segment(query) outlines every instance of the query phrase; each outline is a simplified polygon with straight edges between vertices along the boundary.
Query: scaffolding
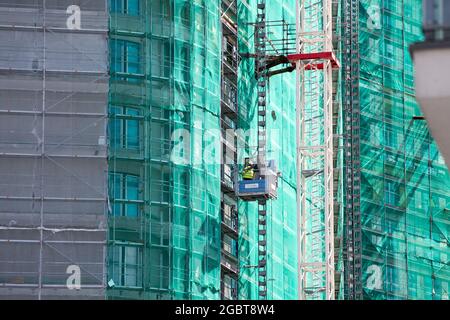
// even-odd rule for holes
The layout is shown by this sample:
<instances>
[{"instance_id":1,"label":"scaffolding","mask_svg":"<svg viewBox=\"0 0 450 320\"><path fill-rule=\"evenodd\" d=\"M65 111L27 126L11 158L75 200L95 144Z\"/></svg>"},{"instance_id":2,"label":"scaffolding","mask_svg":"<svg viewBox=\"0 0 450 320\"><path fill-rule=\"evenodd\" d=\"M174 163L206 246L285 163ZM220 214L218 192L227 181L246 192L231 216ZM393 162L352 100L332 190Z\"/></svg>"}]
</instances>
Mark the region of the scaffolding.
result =
<instances>
[{"instance_id":1,"label":"scaffolding","mask_svg":"<svg viewBox=\"0 0 450 320\"><path fill-rule=\"evenodd\" d=\"M0 98L2 105L0 120L0 266L1 299L101 299L104 295L105 281L106 195L106 112L108 85L107 36L107 12L105 0L83 4L82 29L72 28L67 22L73 11L67 8L81 1L44 1L2 1L0 8Z\"/></svg>"},{"instance_id":2,"label":"scaffolding","mask_svg":"<svg viewBox=\"0 0 450 320\"><path fill-rule=\"evenodd\" d=\"M237 162L237 144L236 125L238 113L239 92L237 87L239 63L240 59L239 53L238 40L237 2L234 0L221 0L221 7L222 35L222 59L221 80L222 84L221 109L222 151L221 158L222 162L221 179L221 206L222 218L221 222L222 242L225 244L222 249L221 270L221 299L237 300L239 295L238 281L240 269L239 262L238 240L239 234L239 213L237 209L237 197L235 193L235 186ZM231 250L227 250L228 243L230 243Z\"/></svg>"},{"instance_id":3,"label":"scaffolding","mask_svg":"<svg viewBox=\"0 0 450 320\"><path fill-rule=\"evenodd\" d=\"M239 201L239 211L240 225L239 240L240 256L239 299L297 299L297 277L295 211L295 165L295 145L290 142L295 140L295 85L295 78L293 74L280 74L273 78L263 64L270 64L271 56L286 54L281 48L295 45L295 39L288 44L289 40L285 35L290 32L295 34L295 1L253 1L238 1L239 46L242 59L240 63L238 84L239 90L239 109L238 128L243 131L254 130L255 134L241 137L238 143L238 163L243 164L245 158L258 158L258 150L265 151L263 155L267 159L274 160L282 174L278 181L278 196L276 200L269 200L265 203ZM254 59L258 54L261 59ZM259 159L258 163L265 162Z\"/></svg>"},{"instance_id":4,"label":"scaffolding","mask_svg":"<svg viewBox=\"0 0 450 320\"><path fill-rule=\"evenodd\" d=\"M297 96L297 134L298 140L297 185L299 189L297 193L299 264L299 298L304 299L333 299L335 294L334 237L334 229L341 225L334 222L334 193L340 182L340 176L336 181L333 177L334 164L339 162L338 152L335 153L333 133L334 127L333 119L339 116L340 108L338 84L338 72L332 71L339 69L339 62L336 58L332 43L339 43L333 34L336 30L332 23L333 13L335 18L339 11L339 4L329 2L297 3L297 26L293 28L285 19L270 21L265 20L265 3L258 4L258 13L255 25L255 53L244 54L245 58L255 58L256 77L259 82L257 88L259 110L258 129L258 139L261 131L266 134L266 88L271 77L298 69ZM262 243L266 244L265 237ZM261 210L265 213L264 206ZM340 213L337 218L341 219Z\"/></svg>"},{"instance_id":5,"label":"scaffolding","mask_svg":"<svg viewBox=\"0 0 450 320\"><path fill-rule=\"evenodd\" d=\"M414 70L409 51L410 44L423 40L421 2L414 0L404 0L372 1L364 0L352 8L359 16L358 23L353 24L353 35L359 39L359 80L354 79L359 88L360 128L360 156L361 184L360 197L362 252L361 264L362 272L361 282L363 299L448 299L449 281L449 220L444 218L448 213L450 197L450 176L437 147L430 135L425 122L416 119L422 115L414 96Z\"/></svg>"},{"instance_id":6,"label":"scaffolding","mask_svg":"<svg viewBox=\"0 0 450 320\"><path fill-rule=\"evenodd\" d=\"M237 299L449 299L449 231L450 175L415 102L412 60L408 53L409 44L422 39L420 0L295 0L201 1L187 0L99 1L3 0L0 5L0 192L0 298L59 299ZM277 201L247 203L236 199L233 184L244 158L256 156L261 167L272 158L280 170ZM81 8L81 30L67 23L76 5ZM79 267L81 277L80 290L70 290L71 273ZM259 128L254 136L239 136L235 131ZM274 62L281 68L267 71ZM234 131L229 140L224 130ZM225 164L208 162L220 158ZM297 161L296 136L300 147ZM252 55L259 61L241 58ZM297 75L289 73L296 65Z\"/></svg>"},{"instance_id":7,"label":"scaffolding","mask_svg":"<svg viewBox=\"0 0 450 320\"><path fill-rule=\"evenodd\" d=\"M299 299L304 300L334 299L335 295L334 235L333 170L333 132L332 128L333 100L333 68L338 67L338 63L334 55L333 48L332 6L331 1L302 1L297 4L297 54L287 56L292 61L296 61L297 67L297 166L298 170L297 177L297 200L299 255Z\"/></svg>"},{"instance_id":8,"label":"scaffolding","mask_svg":"<svg viewBox=\"0 0 450 320\"><path fill-rule=\"evenodd\" d=\"M234 232L231 218L233 211L227 197L222 198L221 188L230 182L227 171L220 164L222 150L220 134L225 118L221 118L222 106L235 106L233 93L230 84L221 92L221 69L223 65L222 32L221 1L163 0L127 1L127 6L110 7L110 56L111 74L109 102L109 128L110 140L109 163L110 203L108 245L108 299L221 299L221 294L230 291L230 283L221 284L221 272L225 270L236 273L236 241L228 234L221 234L222 227Z\"/></svg>"}]
</instances>

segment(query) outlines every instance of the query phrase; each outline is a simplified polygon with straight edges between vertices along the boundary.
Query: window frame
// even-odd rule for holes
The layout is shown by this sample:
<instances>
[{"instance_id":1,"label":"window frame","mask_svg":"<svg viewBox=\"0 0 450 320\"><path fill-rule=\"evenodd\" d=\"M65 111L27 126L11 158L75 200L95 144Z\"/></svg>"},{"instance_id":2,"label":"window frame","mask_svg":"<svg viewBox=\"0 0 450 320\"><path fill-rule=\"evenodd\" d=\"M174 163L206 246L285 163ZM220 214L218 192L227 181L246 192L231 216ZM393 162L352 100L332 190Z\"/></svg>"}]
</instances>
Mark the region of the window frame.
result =
<instances>
[{"instance_id":1,"label":"window frame","mask_svg":"<svg viewBox=\"0 0 450 320\"><path fill-rule=\"evenodd\" d=\"M384 193L384 200L387 205L394 207L400 207L401 205L401 196L399 188L399 183L394 181L389 180L385 180Z\"/></svg>"},{"instance_id":2,"label":"window frame","mask_svg":"<svg viewBox=\"0 0 450 320\"><path fill-rule=\"evenodd\" d=\"M141 210L141 205L144 201L142 199L143 190L142 189L141 176L136 174L117 172L110 172L109 176L110 184L111 184L110 189L112 193L111 200L112 204L111 213L112 216L116 217L139 218L142 214ZM136 178L137 188L136 190L138 199L128 199L129 190L128 185L128 177ZM137 209L136 215L129 215L129 205L135 205ZM115 212L116 205L120 205L120 209L119 214ZM118 190L116 188L116 179L119 179L119 183ZM118 198L116 198L116 194L118 194Z\"/></svg>"},{"instance_id":3,"label":"window frame","mask_svg":"<svg viewBox=\"0 0 450 320\"><path fill-rule=\"evenodd\" d=\"M134 16L139 16L141 13L141 5L140 0L111 0L110 3L111 12L125 15ZM137 3L137 11L134 11L130 10L130 3L134 1Z\"/></svg>"},{"instance_id":4,"label":"window frame","mask_svg":"<svg viewBox=\"0 0 450 320\"><path fill-rule=\"evenodd\" d=\"M112 73L129 75L142 76L143 75L142 68L143 70L142 59L142 44L139 42L132 41L121 39L112 39L111 44L112 42L111 50L113 51L111 55L112 60L111 63L111 69ZM137 58L135 62L130 62L131 58L130 51L133 46L137 53ZM130 71L130 64L135 63L137 71Z\"/></svg>"},{"instance_id":5,"label":"window frame","mask_svg":"<svg viewBox=\"0 0 450 320\"><path fill-rule=\"evenodd\" d=\"M153 38L151 42L151 73L153 77L164 79L170 79L171 75L172 54L173 48L169 40L164 38ZM184 63L179 62L182 68L186 68Z\"/></svg>"},{"instance_id":6,"label":"window frame","mask_svg":"<svg viewBox=\"0 0 450 320\"><path fill-rule=\"evenodd\" d=\"M118 242L111 247L110 260L112 271L111 277L117 287L126 288L136 288L138 289L143 287L143 249L142 245L135 243ZM134 263L127 262L129 255L127 255L127 249L135 249L135 259ZM136 278L134 282L130 284L129 279L130 274L127 270L131 268L135 269L135 274L133 276ZM117 256L118 260L115 260Z\"/></svg>"},{"instance_id":7,"label":"window frame","mask_svg":"<svg viewBox=\"0 0 450 320\"><path fill-rule=\"evenodd\" d=\"M142 142L143 132L143 121L144 117L142 116L140 108L134 107L111 105L110 108L110 117L109 132L111 139L109 140L114 142L110 146L114 150L123 149L132 152L141 152L143 144ZM135 147L131 142L129 129L130 127L130 122L136 122L137 126L137 144ZM113 134L112 130L117 130L117 126L119 132L114 134ZM130 110L136 113L134 114L130 114ZM115 109L118 111L117 113L113 110ZM118 138L115 136L118 135Z\"/></svg>"}]
</instances>

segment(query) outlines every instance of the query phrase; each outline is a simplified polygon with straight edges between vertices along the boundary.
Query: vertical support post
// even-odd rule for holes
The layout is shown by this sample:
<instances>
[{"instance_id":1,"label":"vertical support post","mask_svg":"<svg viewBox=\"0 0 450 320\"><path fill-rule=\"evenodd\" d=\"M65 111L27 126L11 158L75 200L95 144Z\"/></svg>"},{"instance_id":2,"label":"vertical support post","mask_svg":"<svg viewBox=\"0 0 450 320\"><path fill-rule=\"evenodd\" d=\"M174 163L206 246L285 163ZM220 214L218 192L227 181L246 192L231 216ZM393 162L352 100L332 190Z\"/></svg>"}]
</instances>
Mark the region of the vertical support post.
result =
<instances>
[{"instance_id":1,"label":"vertical support post","mask_svg":"<svg viewBox=\"0 0 450 320\"><path fill-rule=\"evenodd\" d=\"M301 148L304 134L303 130L302 119L304 119L303 109L304 88L302 78L301 66L299 62L296 65L296 88L297 86L296 95L296 157L297 179L296 178L297 186L296 198L297 206L297 239L298 261L298 296L300 300L305 300L304 292L303 288L304 284L304 273L302 272L303 260L305 254L303 246L303 237L305 233L302 227L305 225L303 219L305 217L304 210L305 206L304 201L304 194L301 189L305 182L301 167L303 162ZM296 21L296 28L297 32L296 37L296 52L301 53L300 34L297 30L301 30L300 23L302 20L302 12L303 8L300 1L296 1L296 12L297 16Z\"/></svg>"},{"instance_id":2,"label":"vertical support post","mask_svg":"<svg viewBox=\"0 0 450 320\"><path fill-rule=\"evenodd\" d=\"M41 167L41 182L40 189L41 187L40 204L40 226L39 230L40 238L39 261L39 277L38 279L39 283L38 300L42 300L43 274L43 251L44 241L43 237L44 223L44 218L45 178L45 167L44 163L45 153L45 130L46 86L46 41L46 0L43 0L43 23L42 29L43 35L43 48L42 79L43 77L42 86L42 120L42 135L40 149L41 153L40 157Z\"/></svg>"},{"instance_id":3,"label":"vertical support post","mask_svg":"<svg viewBox=\"0 0 450 320\"><path fill-rule=\"evenodd\" d=\"M266 43L266 0L258 0L257 9L257 19L255 31L256 74L257 75L258 107L258 126L257 141L258 139L257 161L259 172L262 178L265 179L266 167L266 105L268 72L267 68ZM263 300L267 299L267 200L260 200L258 203L258 289L259 299Z\"/></svg>"}]
</instances>

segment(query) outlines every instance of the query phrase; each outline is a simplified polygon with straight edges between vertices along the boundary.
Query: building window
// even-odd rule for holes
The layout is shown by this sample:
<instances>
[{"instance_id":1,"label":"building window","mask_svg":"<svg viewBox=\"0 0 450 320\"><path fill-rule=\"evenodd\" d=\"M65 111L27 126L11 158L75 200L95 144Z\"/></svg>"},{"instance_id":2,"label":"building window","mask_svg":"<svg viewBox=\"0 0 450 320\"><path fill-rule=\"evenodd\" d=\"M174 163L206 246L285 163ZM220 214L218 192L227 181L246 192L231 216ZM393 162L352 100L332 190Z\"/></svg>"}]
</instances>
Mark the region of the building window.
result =
<instances>
[{"instance_id":1,"label":"building window","mask_svg":"<svg viewBox=\"0 0 450 320\"><path fill-rule=\"evenodd\" d=\"M237 300L237 281L234 279L230 277L225 275L222 280L222 298L226 300Z\"/></svg>"},{"instance_id":2,"label":"building window","mask_svg":"<svg viewBox=\"0 0 450 320\"><path fill-rule=\"evenodd\" d=\"M237 109L237 89L234 84L232 84L228 79L227 81L226 77L222 83L222 100L234 111L238 110Z\"/></svg>"},{"instance_id":3,"label":"building window","mask_svg":"<svg viewBox=\"0 0 450 320\"><path fill-rule=\"evenodd\" d=\"M134 16L138 16L140 13L140 0L110 0L110 7L112 12L117 13Z\"/></svg>"},{"instance_id":4,"label":"building window","mask_svg":"<svg viewBox=\"0 0 450 320\"><path fill-rule=\"evenodd\" d=\"M450 1L444 1L443 6L443 23L444 27L450 27Z\"/></svg>"},{"instance_id":5,"label":"building window","mask_svg":"<svg viewBox=\"0 0 450 320\"><path fill-rule=\"evenodd\" d=\"M151 231L151 244L161 246L168 246L170 241L169 236L170 234L169 229L170 217L169 208L165 206L155 206L157 205L151 207L151 221L150 225Z\"/></svg>"},{"instance_id":6,"label":"building window","mask_svg":"<svg viewBox=\"0 0 450 320\"><path fill-rule=\"evenodd\" d=\"M113 39L111 42L111 51L112 61L111 65L112 69L112 72L132 74L141 74L140 55L141 57L141 44L129 41Z\"/></svg>"},{"instance_id":7,"label":"building window","mask_svg":"<svg viewBox=\"0 0 450 320\"><path fill-rule=\"evenodd\" d=\"M142 287L142 248L137 245L115 245L111 247L110 256L111 262L110 266L112 269L112 278L116 286L125 287Z\"/></svg>"},{"instance_id":8,"label":"building window","mask_svg":"<svg viewBox=\"0 0 450 320\"><path fill-rule=\"evenodd\" d=\"M449 29L450 27L450 1L446 0L423 0L423 20L425 35L427 39L434 40L443 40L448 38Z\"/></svg>"},{"instance_id":9,"label":"building window","mask_svg":"<svg viewBox=\"0 0 450 320\"><path fill-rule=\"evenodd\" d=\"M152 0L151 3L151 10L154 16L159 17L164 17L167 19L171 18L172 14L172 4L170 0Z\"/></svg>"},{"instance_id":10,"label":"building window","mask_svg":"<svg viewBox=\"0 0 450 320\"><path fill-rule=\"evenodd\" d=\"M191 72L190 63L190 50L188 46L189 45L183 45L183 46L180 53L182 79L186 82L189 82L190 78L190 70Z\"/></svg>"},{"instance_id":11,"label":"building window","mask_svg":"<svg viewBox=\"0 0 450 320\"><path fill-rule=\"evenodd\" d=\"M398 184L392 181L385 181L385 200L386 204L394 206L399 206L400 199L399 188Z\"/></svg>"},{"instance_id":12,"label":"building window","mask_svg":"<svg viewBox=\"0 0 450 320\"><path fill-rule=\"evenodd\" d=\"M178 152L176 149L172 151L171 149L172 145L172 141L171 137L170 126L168 122L164 121L156 120L152 119L150 129L150 155L152 159L159 160L168 160L171 155L171 152L174 152L176 156ZM182 136L180 133L180 137L174 137L174 142Z\"/></svg>"},{"instance_id":13,"label":"building window","mask_svg":"<svg viewBox=\"0 0 450 320\"><path fill-rule=\"evenodd\" d=\"M226 235L225 235L222 240L222 247L226 252L234 257L238 258L238 245L236 240Z\"/></svg>"},{"instance_id":14,"label":"building window","mask_svg":"<svg viewBox=\"0 0 450 320\"><path fill-rule=\"evenodd\" d=\"M386 127L385 132L385 146L388 147L392 148L396 148L398 145L397 133L391 128Z\"/></svg>"},{"instance_id":15,"label":"building window","mask_svg":"<svg viewBox=\"0 0 450 320\"><path fill-rule=\"evenodd\" d=\"M158 203L168 203L172 194L171 188L172 188L170 181L170 170L169 166L165 165L155 165L157 164L151 166L150 177L150 197L151 201Z\"/></svg>"},{"instance_id":16,"label":"building window","mask_svg":"<svg viewBox=\"0 0 450 320\"><path fill-rule=\"evenodd\" d=\"M152 43L151 46L152 50L151 59L151 68L153 77L161 77L166 78L170 77L171 65L171 49L170 44L167 40L159 39L152 39Z\"/></svg>"},{"instance_id":17,"label":"building window","mask_svg":"<svg viewBox=\"0 0 450 320\"><path fill-rule=\"evenodd\" d=\"M232 69L237 68L238 57L237 48L237 47L234 41L229 38L225 36L222 39L222 45L224 60Z\"/></svg>"},{"instance_id":18,"label":"building window","mask_svg":"<svg viewBox=\"0 0 450 320\"><path fill-rule=\"evenodd\" d=\"M237 230L238 224L238 218L236 209L235 205L231 205L226 203L223 203L223 210L222 214L223 222L232 228L232 229Z\"/></svg>"},{"instance_id":19,"label":"building window","mask_svg":"<svg viewBox=\"0 0 450 320\"><path fill-rule=\"evenodd\" d=\"M150 285L151 288L163 289L167 289L169 286L169 279L170 281L169 274L170 269L169 266L169 250L166 248L155 248L153 246L150 252L150 257L149 261L150 265L149 273ZM186 265L183 266L186 267Z\"/></svg>"},{"instance_id":20,"label":"building window","mask_svg":"<svg viewBox=\"0 0 450 320\"><path fill-rule=\"evenodd\" d=\"M418 188L415 192L414 197L415 208L418 209L428 209L429 205L428 206L429 200L429 195L425 192L419 189Z\"/></svg>"},{"instance_id":21,"label":"building window","mask_svg":"<svg viewBox=\"0 0 450 320\"><path fill-rule=\"evenodd\" d=\"M181 18L183 24L187 27L191 26L190 25L191 16L190 7L190 3L188 2L186 2L183 6L181 10L180 18Z\"/></svg>"},{"instance_id":22,"label":"building window","mask_svg":"<svg viewBox=\"0 0 450 320\"><path fill-rule=\"evenodd\" d=\"M141 192L140 187L141 185L139 176L135 175L120 173L110 173L110 189L111 193L112 213L115 216L138 217L140 212Z\"/></svg>"},{"instance_id":23,"label":"building window","mask_svg":"<svg viewBox=\"0 0 450 320\"><path fill-rule=\"evenodd\" d=\"M140 147L141 126L140 121L143 119L140 115L139 109L126 107L110 106L110 121L109 125L110 131L110 141L112 149L126 149L138 151Z\"/></svg>"}]
</instances>

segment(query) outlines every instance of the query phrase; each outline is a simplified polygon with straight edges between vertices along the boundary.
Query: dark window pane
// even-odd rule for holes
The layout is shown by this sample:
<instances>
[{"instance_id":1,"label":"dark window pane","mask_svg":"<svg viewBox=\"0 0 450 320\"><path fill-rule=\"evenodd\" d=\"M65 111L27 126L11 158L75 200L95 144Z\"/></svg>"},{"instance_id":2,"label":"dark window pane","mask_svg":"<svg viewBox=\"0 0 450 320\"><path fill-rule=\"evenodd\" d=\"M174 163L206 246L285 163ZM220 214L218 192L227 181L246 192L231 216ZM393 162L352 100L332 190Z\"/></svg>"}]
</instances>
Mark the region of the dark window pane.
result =
<instances>
[{"instance_id":1,"label":"dark window pane","mask_svg":"<svg viewBox=\"0 0 450 320\"><path fill-rule=\"evenodd\" d=\"M129 200L138 200L139 198L139 177L135 176L128 175L126 178L126 199ZM134 203L130 203L128 204L127 205L126 212L126 216L131 217L137 217L138 215L138 205Z\"/></svg>"},{"instance_id":2,"label":"dark window pane","mask_svg":"<svg viewBox=\"0 0 450 320\"><path fill-rule=\"evenodd\" d=\"M128 62L127 69L128 73L132 73L136 74L140 73L140 45L137 43L128 42L127 45L127 64Z\"/></svg>"},{"instance_id":3,"label":"dark window pane","mask_svg":"<svg viewBox=\"0 0 450 320\"><path fill-rule=\"evenodd\" d=\"M424 20L425 25L433 25L434 23L434 12L435 8L434 3L435 0L424 0L424 11L425 9L424 16Z\"/></svg>"},{"instance_id":4,"label":"dark window pane","mask_svg":"<svg viewBox=\"0 0 450 320\"><path fill-rule=\"evenodd\" d=\"M127 0L127 12L125 12L129 15L138 16L140 12L139 8L140 4L139 6L140 1L138 0Z\"/></svg>"},{"instance_id":5,"label":"dark window pane","mask_svg":"<svg viewBox=\"0 0 450 320\"><path fill-rule=\"evenodd\" d=\"M450 2L449 0L445 0L444 3L444 12L443 16L444 18L443 25L447 27L450 27Z\"/></svg>"},{"instance_id":6,"label":"dark window pane","mask_svg":"<svg viewBox=\"0 0 450 320\"><path fill-rule=\"evenodd\" d=\"M124 8L123 5L124 0L110 0L110 3L111 11L115 13L123 13Z\"/></svg>"},{"instance_id":7,"label":"dark window pane","mask_svg":"<svg viewBox=\"0 0 450 320\"><path fill-rule=\"evenodd\" d=\"M114 72L124 72L124 42L120 40L111 40L111 71Z\"/></svg>"},{"instance_id":8,"label":"dark window pane","mask_svg":"<svg viewBox=\"0 0 450 320\"><path fill-rule=\"evenodd\" d=\"M127 140L127 146L126 146L128 149L139 150L139 141L140 137L139 132L139 120L133 120L129 119L131 120L127 120L127 131L126 136L127 134L126 142ZM135 109L127 109L127 115L132 116L139 116L139 111Z\"/></svg>"}]
</instances>

